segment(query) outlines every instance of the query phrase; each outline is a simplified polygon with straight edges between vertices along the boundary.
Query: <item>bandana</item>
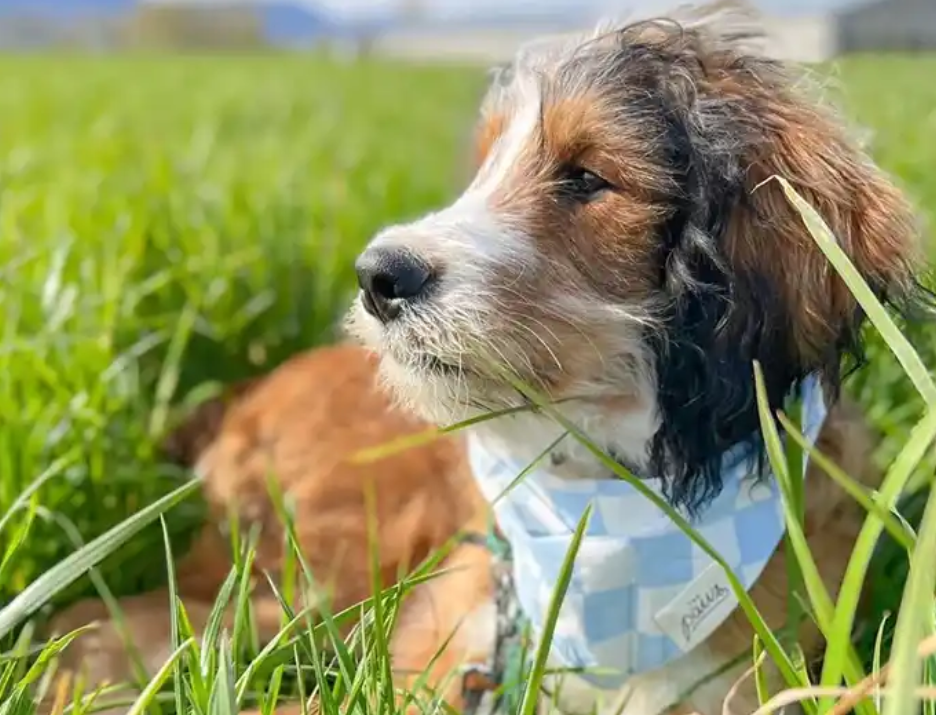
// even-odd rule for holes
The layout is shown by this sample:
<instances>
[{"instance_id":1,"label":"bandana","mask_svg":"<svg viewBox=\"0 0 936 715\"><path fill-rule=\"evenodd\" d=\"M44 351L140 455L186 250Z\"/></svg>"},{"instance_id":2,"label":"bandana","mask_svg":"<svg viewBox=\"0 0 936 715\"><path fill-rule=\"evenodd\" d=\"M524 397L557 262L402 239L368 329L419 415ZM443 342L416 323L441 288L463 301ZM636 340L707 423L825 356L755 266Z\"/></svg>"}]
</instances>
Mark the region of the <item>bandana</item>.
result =
<instances>
[{"instance_id":1,"label":"bandana","mask_svg":"<svg viewBox=\"0 0 936 715\"><path fill-rule=\"evenodd\" d=\"M619 687L628 677L666 665L706 639L739 605L721 566L698 547L657 507L622 479L569 480L558 477L544 467L534 469L508 491L508 486L529 466L504 453L503 448L471 432L468 445L472 469L486 498L492 503L498 525L513 550L513 577L519 603L535 637L539 638L573 533L587 506L592 505L591 518L577 554L570 583L559 612L551 653L561 667L578 670L583 678L600 688ZM785 525L780 490L771 474L757 480L752 444L741 444L725 453L722 463L723 491L690 523L722 557L747 590L754 584L785 534ZM811 376L802 383L802 432L813 445L827 413L817 377ZM660 494L660 479L647 479L644 484Z\"/></svg>"}]
</instances>

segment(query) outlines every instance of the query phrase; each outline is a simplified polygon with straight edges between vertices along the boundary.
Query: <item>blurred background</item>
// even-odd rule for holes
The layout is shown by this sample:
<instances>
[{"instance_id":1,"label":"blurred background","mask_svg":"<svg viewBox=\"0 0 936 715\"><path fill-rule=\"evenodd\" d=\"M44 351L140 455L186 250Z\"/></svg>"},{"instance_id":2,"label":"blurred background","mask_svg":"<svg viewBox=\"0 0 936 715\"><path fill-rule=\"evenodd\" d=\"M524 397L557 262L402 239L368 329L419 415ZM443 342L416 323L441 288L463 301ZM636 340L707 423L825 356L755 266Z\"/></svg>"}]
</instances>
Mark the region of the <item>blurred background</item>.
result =
<instances>
[{"instance_id":1,"label":"blurred background","mask_svg":"<svg viewBox=\"0 0 936 715\"><path fill-rule=\"evenodd\" d=\"M342 52L405 55L436 59L499 59L508 55L523 38L589 26L598 19L630 12L657 13L676 3L665 0L539 0L535 1L475 0L0 0L0 48L33 51L52 46L102 51L130 48L152 48L245 50L263 47L298 50L320 47ZM843 52L879 50L921 50L936 47L936 2L932 0L755 0L754 4L766 14L776 54L799 60L823 61Z\"/></svg>"}]
</instances>

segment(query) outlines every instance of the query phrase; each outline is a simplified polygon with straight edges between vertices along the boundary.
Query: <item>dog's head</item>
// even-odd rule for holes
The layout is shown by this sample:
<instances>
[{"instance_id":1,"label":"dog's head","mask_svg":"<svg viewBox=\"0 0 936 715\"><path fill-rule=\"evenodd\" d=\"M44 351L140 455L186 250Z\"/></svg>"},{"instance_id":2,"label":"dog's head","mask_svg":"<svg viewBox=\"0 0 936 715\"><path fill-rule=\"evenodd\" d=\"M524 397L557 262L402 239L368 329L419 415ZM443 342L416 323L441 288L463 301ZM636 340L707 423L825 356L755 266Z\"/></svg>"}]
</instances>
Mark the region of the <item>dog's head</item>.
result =
<instances>
[{"instance_id":1,"label":"dog's head","mask_svg":"<svg viewBox=\"0 0 936 715\"><path fill-rule=\"evenodd\" d=\"M683 20L637 21L578 41L558 40L531 47L495 75L483 106L477 140L478 173L452 205L408 224L390 227L376 236L357 261L362 293L350 316L351 330L382 354L382 373L396 393L430 420L445 422L467 417L471 410L513 407L522 400L501 371L505 367L554 399L603 400L624 410L650 407L654 428L635 461L665 479L671 500L693 506L719 490L718 465L723 450L758 433L752 363L761 362L771 405L777 407L804 376L815 371L834 394L848 357L857 354L862 313L771 176L783 176L825 218L846 253L879 297L894 303L912 289L916 244L916 223L900 192L871 163L834 118L800 87L787 68L751 49L758 38L744 15L713 15Z\"/></svg>"}]
</instances>

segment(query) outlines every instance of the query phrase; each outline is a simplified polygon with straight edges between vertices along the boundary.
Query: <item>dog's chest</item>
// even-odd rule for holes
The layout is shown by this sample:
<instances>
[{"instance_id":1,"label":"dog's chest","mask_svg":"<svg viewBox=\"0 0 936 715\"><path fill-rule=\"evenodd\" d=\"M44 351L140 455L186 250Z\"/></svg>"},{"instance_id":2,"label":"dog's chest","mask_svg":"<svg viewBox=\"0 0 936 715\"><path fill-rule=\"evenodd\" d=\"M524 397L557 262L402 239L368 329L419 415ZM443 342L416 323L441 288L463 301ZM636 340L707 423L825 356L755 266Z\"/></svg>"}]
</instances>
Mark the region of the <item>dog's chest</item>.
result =
<instances>
[{"instance_id":1,"label":"dog's chest","mask_svg":"<svg viewBox=\"0 0 936 715\"><path fill-rule=\"evenodd\" d=\"M727 567L746 590L753 585L785 534L784 510L777 480L757 478L752 444L741 444L722 455L722 490L693 524L697 536L689 537L666 510L659 480L648 479L637 483L610 478L606 462L582 460L580 449L590 450L564 434L561 426L520 434L517 421L496 433L476 431L469 436L469 460L479 487L494 509L500 531L511 546L516 597L536 639L555 615L550 655L562 668L584 671L570 686L587 700L621 691L633 691L653 673L666 672L685 662L735 609L738 598L721 563ZM825 415L825 406L818 385L809 382L804 389L805 433L814 442ZM640 698L667 698L667 688L657 685ZM621 434L607 441L621 445L629 428L618 422ZM723 563L713 560L711 550L718 553ZM610 424L598 424L610 436Z\"/></svg>"},{"instance_id":2,"label":"dog's chest","mask_svg":"<svg viewBox=\"0 0 936 715\"><path fill-rule=\"evenodd\" d=\"M496 420L492 425L482 424L475 428L472 434L519 463L528 464L538 462L556 476L570 481L611 479L615 477L613 471L584 444L555 421L538 415L519 415L512 418ZM568 419L588 437L599 449L630 469L641 470L646 464L649 444L656 429L656 422L651 408L616 412L585 406L564 411Z\"/></svg>"}]
</instances>

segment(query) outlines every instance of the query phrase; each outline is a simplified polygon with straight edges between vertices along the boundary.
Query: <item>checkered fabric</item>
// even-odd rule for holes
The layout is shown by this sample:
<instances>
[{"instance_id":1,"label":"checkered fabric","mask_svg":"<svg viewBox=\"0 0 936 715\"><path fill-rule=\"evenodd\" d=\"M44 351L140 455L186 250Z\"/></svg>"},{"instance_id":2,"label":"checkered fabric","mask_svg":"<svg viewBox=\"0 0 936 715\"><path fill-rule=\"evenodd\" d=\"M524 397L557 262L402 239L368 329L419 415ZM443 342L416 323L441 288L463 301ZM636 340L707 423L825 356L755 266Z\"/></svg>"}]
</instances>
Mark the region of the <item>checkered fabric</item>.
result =
<instances>
[{"instance_id":1,"label":"checkered fabric","mask_svg":"<svg viewBox=\"0 0 936 715\"><path fill-rule=\"evenodd\" d=\"M533 470L504 497L503 492L528 465L499 452L475 434L470 435L470 456L474 473L487 499L492 502L499 527L513 549L514 580L520 605L531 624L534 637L539 635L575 528L588 504L593 504L591 520L577 555L571 582L560 610L551 653L561 667L583 669L582 676L598 687L616 687L630 676L663 666L700 641L680 643L679 628L667 628L661 616L677 602L688 608L681 624L704 613L710 596L703 590L696 600L680 601L702 582L716 577L714 593L734 599L716 580L725 576L719 566L675 526L665 514L622 479L568 480L552 475L546 467ZM724 490L694 521L694 526L722 556L746 588L752 587L786 531L780 493L775 479L754 480L755 461L751 445L739 445L725 454L723 465ZM802 385L802 432L814 443L827 412L818 380L811 375ZM706 613L702 639L728 617L733 603ZM647 485L659 493L660 480L646 480Z\"/></svg>"}]
</instances>

